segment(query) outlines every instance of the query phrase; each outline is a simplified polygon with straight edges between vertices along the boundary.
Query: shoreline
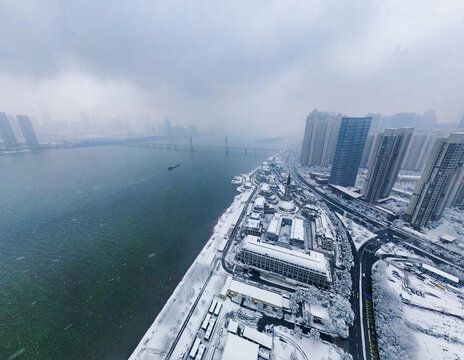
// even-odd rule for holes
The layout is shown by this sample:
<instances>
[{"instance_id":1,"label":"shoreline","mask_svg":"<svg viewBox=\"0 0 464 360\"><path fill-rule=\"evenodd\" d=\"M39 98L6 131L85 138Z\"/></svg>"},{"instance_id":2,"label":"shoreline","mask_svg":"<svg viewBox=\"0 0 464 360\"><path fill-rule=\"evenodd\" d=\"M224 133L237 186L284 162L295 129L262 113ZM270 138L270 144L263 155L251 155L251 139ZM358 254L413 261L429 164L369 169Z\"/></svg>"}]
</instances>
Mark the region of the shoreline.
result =
<instances>
[{"instance_id":1,"label":"shoreline","mask_svg":"<svg viewBox=\"0 0 464 360\"><path fill-rule=\"evenodd\" d=\"M253 189L237 194L231 204L222 213L217 219L214 225L211 229L211 235L172 293L155 319L129 357L129 360L143 359L145 354L149 354L150 358L156 358L163 359L171 347L176 335L181 335L180 331L183 323L192 313L188 314L187 309L196 310L192 305L194 299L199 297L208 284L209 280L213 277L219 277L218 281L225 280L225 275L220 272L215 271L220 264L217 249L230 226L230 220L235 223L252 193ZM171 313L176 315L172 317L167 317Z\"/></svg>"}]
</instances>

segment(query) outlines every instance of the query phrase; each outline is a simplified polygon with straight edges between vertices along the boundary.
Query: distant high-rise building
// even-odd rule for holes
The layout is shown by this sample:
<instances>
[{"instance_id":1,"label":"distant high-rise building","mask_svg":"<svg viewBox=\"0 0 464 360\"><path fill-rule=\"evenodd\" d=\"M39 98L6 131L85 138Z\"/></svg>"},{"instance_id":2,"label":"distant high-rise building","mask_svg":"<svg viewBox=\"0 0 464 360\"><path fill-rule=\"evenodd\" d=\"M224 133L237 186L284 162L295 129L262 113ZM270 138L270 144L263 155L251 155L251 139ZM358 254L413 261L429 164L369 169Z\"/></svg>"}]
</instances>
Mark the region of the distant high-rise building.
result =
<instances>
[{"instance_id":1,"label":"distant high-rise building","mask_svg":"<svg viewBox=\"0 0 464 360\"><path fill-rule=\"evenodd\" d=\"M337 114L325 112L320 112L315 109L306 119L306 123L305 132L303 140L303 147L301 151L301 163L304 165L327 166L332 163L335 151L335 147L342 116L341 114Z\"/></svg>"},{"instance_id":2,"label":"distant high-rise building","mask_svg":"<svg viewBox=\"0 0 464 360\"><path fill-rule=\"evenodd\" d=\"M336 142L341 121L341 114L330 113L314 110L307 117L301 157L301 162L303 165L318 166L328 166L333 160Z\"/></svg>"},{"instance_id":3,"label":"distant high-rise building","mask_svg":"<svg viewBox=\"0 0 464 360\"><path fill-rule=\"evenodd\" d=\"M457 132L452 134L447 138L439 138L436 140L420 180L416 185L405 214L405 219L409 221L414 228L420 229L426 226L430 220L436 220L442 215L444 208L450 206L454 200L461 184L464 173L463 168L464 146L464 132Z\"/></svg>"},{"instance_id":4,"label":"distant high-rise building","mask_svg":"<svg viewBox=\"0 0 464 360\"><path fill-rule=\"evenodd\" d=\"M332 166L329 182L335 185L339 185L347 187L355 185L356 178L365 145L371 122L371 117L356 118L344 117L342 120L338 137L334 159Z\"/></svg>"},{"instance_id":5,"label":"distant high-rise building","mask_svg":"<svg viewBox=\"0 0 464 360\"><path fill-rule=\"evenodd\" d=\"M373 145L375 141L376 137L378 137L379 133L372 133L367 136L366 142L360 164L360 168L367 168L372 149Z\"/></svg>"},{"instance_id":6,"label":"distant high-rise building","mask_svg":"<svg viewBox=\"0 0 464 360\"><path fill-rule=\"evenodd\" d=\"M19 125L21 129L27 144L29 148L38 148L39 146L35 132L30 119L27 115L17 115L16 117Z\"/></svg>"},{"instance_id":7,"label":"distant high-rise building","mask_svg":"<svg viewBox=\"0 0 464 360\"><path fill-rule=\"evenodd\" d=\"M18 143L6 114L2 112L0 112L0 135L2 138L4 143L4 147L9 150L13 150L18 149L19 146Z\"/></svg>"},{"instance_id":8,"label":"distant high-rise building","mask_svg":"<svg viewBox=\"0 0 464 360\"><path fill-rule=\"evenodd\" d=\"M362 194L367 202L373 203L381 199L388 198L396 180L407 149L413 133L413 128L401 128L399 129L387 129L377 137L372 149L372 155L369 161L366 179L363 187Z\"/></svg>"},{"instance_id":9,"label":"distant high-rise building","mask_svg":"<svg viewBox=\"0 0 464 360\"><path fill-rule=\"evenodd\" d=\"M464 207L464 178L463 178L458 188L453 204L460 207ZM460 170L463 171L464 173L464 170Z\"/></svg>"},{"instance_id":10,"label":"distant high-rise building","mask_svg":"<svg viewBox=\"0 0 464 360\"><path fill-rule=\"evenodd\" d=\"M435 133L417 133L413 135L413 136L408 149L402 165L402 168L406 170L421 171L423 170L426 161L432 149L435 140L437 136Z\"/></svg>"},{"instance_id":11,"label":"distant high-rise building","mask_svg":"<svg viewBox=\"0 0 464 360\"><path fill-rule=\"evenodd\" d=\"M308 116L306 119L306 123L305 132L303 140L303 147L301 151L301 163L304 165L327 166L332 163L335 152L335 147L342 116L341 114L337 114L325 112L320 112L315 109Z\"/></svg>"},{"instance_id":12,"label":"distant high-rise building","mask_svg":"<svg viewBox=\"0 0 464 360\"><path fill-rule=\"evenodd\" d=\"M464 130L464 115L463 115L460 122L459 127L459 129Z\"/></svg>"}]
</instances>

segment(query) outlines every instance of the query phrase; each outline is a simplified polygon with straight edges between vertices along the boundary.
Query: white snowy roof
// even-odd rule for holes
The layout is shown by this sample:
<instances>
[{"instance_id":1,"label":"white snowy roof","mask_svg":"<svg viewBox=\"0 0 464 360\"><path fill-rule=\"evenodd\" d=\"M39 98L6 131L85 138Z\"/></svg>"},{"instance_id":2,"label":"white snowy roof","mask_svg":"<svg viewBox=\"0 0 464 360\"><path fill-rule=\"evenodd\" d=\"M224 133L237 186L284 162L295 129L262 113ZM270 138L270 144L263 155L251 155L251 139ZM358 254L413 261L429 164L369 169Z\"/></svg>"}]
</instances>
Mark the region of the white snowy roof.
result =
<instances>
[{"instance_id":1,"label":"white snowy roof","mask_svg":"<svg viewBox=\"0 0 464 360\"><path fill-rule=\"evenodd\" d=\"M250 216L251 219L258 220L260 219L260 214L255 212L252 212Z\"/></svg>"},{"instance_id":2,"label":"white snowy roof","mask_svg":"<svg viewBox=\"0 0 464 360\"><path fill-rule=\"evenodd\" d=\"M228 332L230 332L236 334L238 329L238 322L231 320L230 319L229 324L227 328Z\"/></svg>"},{"instance_id":3,"label":"white snowy roof","mask_svg":"<svg viewBox=\"0 0 464 360\"><path fill-rule=\"evenodd\" d=\"M330 185L342 192L354 198L360 198L362 195L351 190L345 187L338 185Z\"/></svg>"},{"instance_id":4,"label":"white snowy roof","mask_svg":"<svg viewBox=\"0 0 464 360\"><path fill-rule=\"evenodd\" d=\"M267 304L277 308L289 308L289 300L285 298L281 295L273 292L250 285L240 281L234 280L229 276L220 294L224 297L227 296L228 291L244 295L245 296L249 296L253 299Z\"/></svg>"},{"instance_id":5,"label":"white snowy roof","mask_svg":"<svg viewBox=\"0 0 464 360\"><path fill-rule=\"evenodd\" d=\"M453 282L458 283L459 283L459 278L456 277L441 270L427 264L422 264L422 268L434 273L447 279Z\"/></svg>"},{"instance_id":6,"label":"white snowy roof","mask_svg":"<svg viewBox=\"0 0 464 360\"><path fill-rule=\"evenodd\" d=\"M275 214L273 218L271 220L269 224L267 229L267 233L278 235L279 235L280 231L281 223L281 217L279 214Z\"/></svg>"},{"instance_id":7,"label":"white snowy roof","mask_svg":"<svg viewBox=\"0 0 464 360\"><path fill-rule=\"evenodd\" d=\"M227 338L226 343L222 357L222 360L238 360L236 359L245 360L256 360L258 357L259 345L246 340L236 335L229 333Z\"/></svg>"},{"instance_id":8,"label":"white snowy roof","mask_svg":"<svg viewBox=\"0 0 464 360\"><path fill-rule=\"evenodd\" d=\"M312 315L317 317L321 319L329 319L329 315L328 310L327 308L320 305L312 304L310 306L310 311Z\"/></svg>"},{"instance_id":9,"label":"white snowy roof","mask_svg":"<svg viewBox=\"0 0 464 360\"><path fill-rule=\"evenodd\" d=\"M272 349L272 337L266 334L260 332L255 329L248 326L245 326L243 333L243 337L253 341L253 342L257 343L262 346L269 349Z\"/></svg>"},{"instance_id":10,"label":"white snowy roof","mask_svg":"<svg viewBox=\"0 0 464 360\"><path fill-rule=\"evenodd\" d=\"M260 221L249 218L246 222L245 226L250 229L259 229L260 227Z\"/></svg>"},{"instance_id":11,"label":"white snowy roof","mask_svg":"<svg viewBox=\"0 0 464 360\"><path fill-rule=\"evenodd\" d=\"M253 204L257 207L264 207L265 200L264 197L257 197L255 201L255 204Z\"/></svg>"},{"instance_id":12,"label":"white snowy roof","mask_svg":"<svg viewBox=\"0 0 464 360\"><path fill-rule=\"evenodd\" d=\"M441 236L440 235L440 240L448 242L452 242L456 240L457 239L453 236L449 234L445 234Z\"/></svg>"},{"instance_id":13,"label":"white snowy roof","mask_svg":"<svg viewBox=\"0 0 464 360\"><path fill-rule=\"evenodd\" d=\"M270 185L267 183L263 183L261 186L261 190L265 192L269 192L270 190Z\"/></svg>"},{"instance_id":14,"label":"white snowy roof","mask_svg":"<svg viewBox=\"0 0 464 360\"><path fill-rule=\"evenodd\" d=\"M292 221L291 231L290 238L295 240L304 241L305 237L304 224L302 219L298 218L293 218Z\"/></svg>"},{"instance_id":15,"label":"white snowy roof","mask_svg":"<svg viewBox=\"0 0 464 360\"><path fill-rule=\"evenodd\" d=\"M294 205L293 201L289 200L291 201L281 201L279 204L279 208L283 209L281 210L293 211L295 209L295 205Z\"/></svg>"},{"instance_id":16,"label":"white snowy roof","mask_svg":"<svg viewBox=\"0 0 464 360\"><path fill-rule=\"evenodd\" d=\"M323 230L326 238L330 238L332 239L334 238L332 230L332 224L330 220L325 212L320 213L320 217L322 225Z\"/></svg>"},{"instance_id":17,"label":"white snowy roof","mask_svg":"<svg viewBox=\"0 0 464 360\"><path fill-rule=\"evenodd\" d=\"M329 273L327 267L327 263L324 255L320 253L312 251L308 254L274 245L268 243L260 242L250 238L245 238L242 248L252 252L267 256L307 268L324 273L328 276Z\"/></svg>"}]
</instances>

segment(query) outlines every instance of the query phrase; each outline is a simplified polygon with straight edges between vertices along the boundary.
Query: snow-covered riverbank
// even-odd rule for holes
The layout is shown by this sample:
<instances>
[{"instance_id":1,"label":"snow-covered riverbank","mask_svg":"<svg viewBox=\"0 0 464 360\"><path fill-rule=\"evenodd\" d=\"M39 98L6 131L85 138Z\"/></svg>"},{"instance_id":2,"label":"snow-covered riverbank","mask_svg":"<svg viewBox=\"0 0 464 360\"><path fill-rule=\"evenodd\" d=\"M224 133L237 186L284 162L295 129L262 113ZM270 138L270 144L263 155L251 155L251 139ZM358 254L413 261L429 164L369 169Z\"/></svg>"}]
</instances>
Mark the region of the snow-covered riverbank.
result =
<instances>
[{"instance_id":1,"label":"snow-covered riverbank","mask_svg":"<svg viewBox=\"0 0 464 360\"><path fill-rule=\"evenodd\" d=\"M197 306L204 307L209 306L209 301L217 291L213 291L214 288L220 290L226 278L225 273L219 262L221 254L218 250L231 226L235 225L243 209L252 193L252 188L236 196L231 206L220 217L212 235L183 278L134 351L129 360L150 358L155 359L161 359L165 357L185 321L189 315L189 312L200 293L202 294ZM191 315L190 322L198 316L201 322L202 313L198 308ZM181 337L178 347L183 348L182 343L183 337ZM185 346L189 346L190 342L186 342ZM207 287L203 285L208 281ZM214 270L214 276L210 276Z\"/></svg>"}]
</instances>

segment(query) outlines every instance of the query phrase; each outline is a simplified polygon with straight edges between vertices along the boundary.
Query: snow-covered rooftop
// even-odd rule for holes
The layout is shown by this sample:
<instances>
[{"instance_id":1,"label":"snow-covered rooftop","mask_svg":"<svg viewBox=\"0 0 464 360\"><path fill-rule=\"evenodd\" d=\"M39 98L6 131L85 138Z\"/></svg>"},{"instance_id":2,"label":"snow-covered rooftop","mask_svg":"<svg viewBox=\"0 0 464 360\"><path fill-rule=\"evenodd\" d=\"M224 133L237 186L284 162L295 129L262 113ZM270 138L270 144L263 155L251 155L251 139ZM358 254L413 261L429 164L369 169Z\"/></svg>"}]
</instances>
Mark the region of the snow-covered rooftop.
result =
<instances>
[{"instance_id":1,"label":"snow-covered rooftop","mask_svg":"<svg viewBox=\"0 0 464 360\"><path fill-rule=\"evenodd\" d=\"M345 187L338 185L331 185L331 186L344 193L356 199L360 198L362 195L351 190Z\"/></svg>"},{"instance_id":2,"label":"snow-covered rooftop","mask_svg":"<svg viewBox=\"0 0 464 360\"><path fill-rule=\"evenodd\" d=\"M249 296L253 299L267 304L277 308L289 308L289 300L285 298L281 295L267 290L250 285L240 281L234 280L229 275L221 292L221 295L224 299L229 291L234 293L241 294L245 296Z\"/></svg>"},{"instance_id":3,"label":"snow-covered rooftop","mask_svg":"<svg viewBox=\"0 0 464 360\"><path fill-rule=\"evenodd\" d=\"M295 240L304 241L305 236L304 225L303 220L299 218L293 218L292 220L291 233L290 237Z\"/></svg>"},{"instance_id":4,"label":"snow-covered rooftop","mask_svg":"<svg viewBox=\"0 0 464 360\"><path fill-rule=\"evenodd\" d=\"M452 242L456 240L456 237L453 236L449 234L444 234L440 236L440 240L446 242Z\"/></svg>"},{"instance_id":5,"label":"snow-covered rooftop","mask_svg":"<svg viewBox=\"0 0 464 360\"><path fill-rule=\"evenodd\" d=\"M255 201L255 207L259 207L263 208L264 207L265 199L264 197L257 197Z\"/></svg>"},{"instance_id":6,"label":"snow-covered rooftop","mask_svg":"<svg viewBox=\"0 0 464 360\"><path fill-rule=\"evenodd\" d=\"M436 274L453 282L458 283L459 283L459 278L456 277L441 270L429 265L424 263L423 265L422 263L422 268Z\"/></svg>"},{"instance_id":7,"label":"snow-covered rooftop","mask_svg":"<svg viewBox=\"0 0 464 360\"><path fill-rule=\"evenodd\" d=\"M230 320L227 328L228 332L232 332L230 333L236 334L238 329L238 322L234 321L235 320Z\"/></svg>"},{"instance_id":8,"label":"snow-covered rooftop","mask_svg":"<svg viewBox=\"0 0 464 360\"><path fill-rule=\"evenodd\" d=\"M269 223L267 230L267 233L271 234L276 235L278 236L280 232L281 222L281 217L279 214L275 214L274 216Z\"/></svg>"},{"instance_id":9,"label":"snow-covered rooftop","mask_svg":"<svg viewBox=\"0 0 464 360\"><path fill-rule=\"evenodd\" d=\"M247 326L245 326L243 333L243 337L248 339L268 349L272 349L272 337L268 335L258 331L255 329L251 327Z\"/></svg>"},{"instance_id":10,"label":"snow-covered rooftop","mask_svg":"<svg viewBox=\"0 0 464 360\"><path fill-rule=\"evenodd\" d=\"M270 185L267 183L263 183L261 186L261 190L264 192L268 192L272 189L270 189Z\"/></svg>"},{"instance_id":11,"label":"snow-covered rooftop","mask_svg":"<svg viewBox=\"0 0 464 360\"><path fill-rule=\"evenodd\" d=\"M226 343L222 357L222 360L238 360L236 359L245 360L256 360L258 357L259 345L246 340L236 335L229 333L227 338Z\"/></svg>"},{"instance_id":12,"label":"snow-covered rooftop","mask_svg":"<svg viewBox=\"0 0 464 360\"><path fill-rule=\"evenodd\" d=\"M329 319L330 317L327 308L323 306L315 304L311 304L310 307L310 311L312 315L317 317L321 319Z\"/></svg>"},{"instance_id":13,"label":"snow-covered rooftop","mask_svg":"<svg viewBox=\"0 0 464 360\"><path fill-rule=\"evenodd\" d=\"M249 229L260 229L260 222L261 221L250 218L246 221L246 222L245 226Z\"/></svg>"},{"instance_id":14,"label":"snow-covered rooftop","mask_svg":"<svg viewBox=\"0 0 464 360\"><path fill-rule=\"evenodd\" d=\"M329 272L327 267L327 263L324 255L320 253L312 251L308 254L302 252L263 242L258 242L255 238L245 237L242 248L252 252L267 256L317 271L325 274L328 276Z\"/></svg>"}]
</instances>

